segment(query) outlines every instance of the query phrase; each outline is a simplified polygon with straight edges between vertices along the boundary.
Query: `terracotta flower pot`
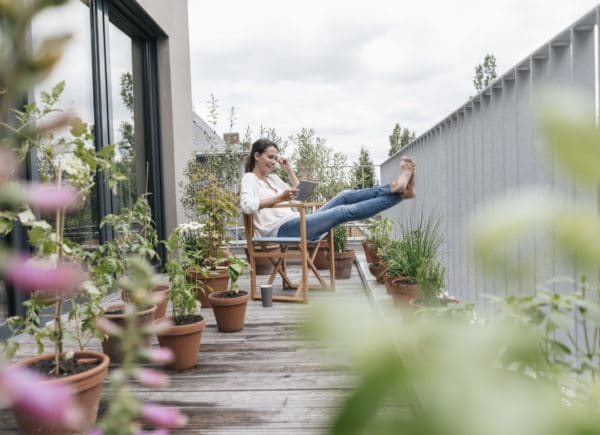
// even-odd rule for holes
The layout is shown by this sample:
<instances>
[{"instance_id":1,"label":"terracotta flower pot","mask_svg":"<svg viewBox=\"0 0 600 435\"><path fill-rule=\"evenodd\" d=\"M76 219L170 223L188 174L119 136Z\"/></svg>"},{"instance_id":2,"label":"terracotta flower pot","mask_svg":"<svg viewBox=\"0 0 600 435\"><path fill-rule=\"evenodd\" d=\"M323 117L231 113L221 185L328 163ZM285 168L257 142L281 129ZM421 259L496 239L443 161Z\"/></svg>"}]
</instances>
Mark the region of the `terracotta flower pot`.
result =
<instances>
[{"instance_id":1,"label":"terracotta flower pot","mask_svg":"<svg viewBox=\"0 0 600 435\"><path fill-rule=\"evenodd\" d=\"M365 241L363 241L362 244L365 254L366 259L368 264L375 263L379 263L381 260L378 254L376 249L372 247Z\"/></svg>"},{"instance_id":2,"label":"terracotta flower pot","mask_svg":"<svg viewBox=\"0 0 600 435\"><path fill-rule=\"evenodd\" d=\"M244 325L245 319L246 308L249 298L248 292L244 291L239 291L236 296L230 296L231 292L216 292L209 295L219 332L234 332L242 330Z\"/></svg>"},{"instance_id":3,"label":"terracotta flower pot","mask_svg":"<svg viewBox=\"0 0 600 435\"><path fill-rule=\"evenodd\" d=\"M83 359L98 362L98 364L87 371L59 378L52 379L44 382L55 383L66 383L71 385L76 393L76 400L81 409L83 416L81 427L71 429L41 421L17 409L14 410L17 423L22 433L27 434L60 435L70 435L87 433L95 424L104 380L108 374L109 359L107 355L98 352L84 351L74 351L75 357L78 361ZM39 361L54 358L54 354L45 354L20 360L16 365L28 367Z\"/></svg>"},{"instance_id":4,"label":"terracotta flower pot","mask_svg":"<svg viewBox=\"0 0 600 435\"><path fill-rule=\"evenodd\" d=\"M349 279L350 277L355 256L355 250L349 250L344 252L334 252L335 270L335 279Z\"/></svg>"},{"instance_id":5,"label":"terracotta flower pot","mask_svg":"<svg viewBox=\"0 0 600 435\"><path fill-rule=\"evenodd\" d=\"M368 267L371 273L376 279L377 283L381 283L380 284L384 282L385 273L386 269L386 265L381 262L377 262L379 263L370 263Z\"/></svg>"},{"instance_id":6,"label":"terracotta flower pot","mask_svg":"<svg viewBox=\"0 0 600 435\"><path fill-rule=\"evenodd\" d=\"M183 370L196 366L199 356L201 337L207 321L202 316L198 315L198 321L180 325L174 324L167 329L161 332L157 336L160 346L171 349L174 355L174 361L165 367L174 370ZM155 323L161 321L158 318Z\"/></svg>"},{"instance_id":7,"label":"terracotta flower pot","mask_svg":"<svg viewBox=\"0 0 600 435\"><path fill-rule=\"evenodd\" d=\"M169 299L169 293L172 288L168 285L160 284L162 285L157 285L153 293L161 298L161 302L157 303L157 307L154 316L155 319L159 319L165 317Z\"/></svg>"},{"instance_id":8,"label":"terracotta flower pot","mask_svg":"<svg viewBox=\"0 0 600 435\"><path fill-rule=\"evenodd\" d=\"M109 355L111 362L121 362L123 357L120 339L113 336L108 336L102 343L103 352L108 355ZM114 304L103 308L105 313L104 316L111 321L121 327L125 327L126 319L123 308L124 308L124 304ZM140 327L151 324L154 320L154 316L156 309L156 305L150 306L150 308L137 312L136 324ZM151 347L151 337L147 337L145 344L147 347Z\"/></svg>"},{"instance_id":9,"label":"terracotta flower pot","mask_svg":"<svg viewBox=\"0 0 600 435\"><path fill-rule=\"evenodd\" d=\"M421 297L421 294L418 286L414 280L404 277L396 277L390 278L391 282L389 287L395 306L408 307L411 300Z\"/></svg>"},{"instance_id":10,"label":"terracotta flower pot","mask_svg":"<svg viewBox=\"0 0 600 435\"><path fill-rule=\"evenodd\" d=\"M326 241L322 241L319 246L319 248L314 260L315 267L319 270L325 270L329 269L329 260L328 245ZM312 257L314 252L314 248L309 248L309 252Z\"/></svg>"},{"instance_id":11,"label":"terracotta flower pot","mask_svg":"<svg viewBox=\"0 0 600 435\"><path fill-rule=\"evenodd\" d=\"M229 274L227 268L220 268L209 271L209 275L205 278L201 273L191 269L187 271L187 277L190 282L196 283L197 287L195 288L197 295L197 299L201 302L202 308L212 308L211 301L208 296L211 293L215 292L226 291L229 283Z\"/></svg>"}]
</instances>

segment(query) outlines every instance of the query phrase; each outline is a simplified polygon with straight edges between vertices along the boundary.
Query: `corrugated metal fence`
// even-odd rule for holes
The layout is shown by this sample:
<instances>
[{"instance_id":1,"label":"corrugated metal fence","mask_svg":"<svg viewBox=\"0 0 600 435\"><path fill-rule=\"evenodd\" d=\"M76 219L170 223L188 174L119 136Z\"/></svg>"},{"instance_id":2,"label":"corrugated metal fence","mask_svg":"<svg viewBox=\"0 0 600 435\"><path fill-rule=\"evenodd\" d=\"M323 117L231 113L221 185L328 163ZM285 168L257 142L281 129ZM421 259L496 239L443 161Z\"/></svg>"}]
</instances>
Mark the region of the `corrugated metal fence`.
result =
<instances>
[{"instance_id":1,"label":"corrugated metal fence","mask_svg":"<svg viewBox=\"0 0 600 435\"><path fill-rule=\"evenodd\" d=\"M554 249L553 245L542 247L542 234L538 234L534 242L520 246L520 262L535 264L535 279L521 281L514 286L507 286L502 276L493 278L482 276L475 270L467 242L469 231L467 227L472 212L486 200L509 193L516 188L540 185L565 193L574 204L596 205L597 194L574 185L556 165L536 150L543 140L535 125L534 110L547 86L561 86L574 87L583 92L593 108L597 107L598 84L597 75L598 52L597 27L600 17L597 7L512 68L483 91L384 163L381 168L382 183L390 182L395 176L401 156L408 155L414 158L418 163L417 198L387 212L386 216L400 222L418 218L421 213L439 217L447 237L443 255L447 265L448 292L464 301L473 301L486 307L483 294L504 295L510 291L524 294L533 292L536 284L557 275L565 275L576 279L579 272L575 264L567 264ZM590 110L590 117L597 118L596 110Z\"/></svg>"}]
</instances>

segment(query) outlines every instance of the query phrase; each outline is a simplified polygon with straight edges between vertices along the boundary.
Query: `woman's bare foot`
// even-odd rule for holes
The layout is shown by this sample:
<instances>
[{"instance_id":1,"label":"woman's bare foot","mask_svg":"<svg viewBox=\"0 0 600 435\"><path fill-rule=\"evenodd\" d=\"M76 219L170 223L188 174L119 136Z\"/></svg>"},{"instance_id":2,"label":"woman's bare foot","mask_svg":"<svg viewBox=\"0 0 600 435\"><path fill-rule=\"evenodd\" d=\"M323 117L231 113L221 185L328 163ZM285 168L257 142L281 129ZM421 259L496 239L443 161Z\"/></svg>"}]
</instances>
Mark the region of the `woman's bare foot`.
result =
<instances>
[{"instance_id":1,"label":"woman's bare foot","mask_svg":"<svg viewBox=\"0 0 600 435\"><path fill-rule=\"evenodd\" d=\"M407 185L405 190L402 194L402 197L404 200L409 199L416 197L415 187L416 179L416 164L413 163L413 168L411 177Z\"/></svg>"},{"instance_id":2,"label":"woman's bare foot","mask_svg":"<svg viewBox=\"0 0 600 435\"><path fill-rule=\"evenodd\" d=\"M414 161L408 157L404 156L401 160L399 167L399 171L398 175L395 180L391 184L391 191L397 193L402 193L405 191L413 173Z\"/></svg>"}]
</instances>

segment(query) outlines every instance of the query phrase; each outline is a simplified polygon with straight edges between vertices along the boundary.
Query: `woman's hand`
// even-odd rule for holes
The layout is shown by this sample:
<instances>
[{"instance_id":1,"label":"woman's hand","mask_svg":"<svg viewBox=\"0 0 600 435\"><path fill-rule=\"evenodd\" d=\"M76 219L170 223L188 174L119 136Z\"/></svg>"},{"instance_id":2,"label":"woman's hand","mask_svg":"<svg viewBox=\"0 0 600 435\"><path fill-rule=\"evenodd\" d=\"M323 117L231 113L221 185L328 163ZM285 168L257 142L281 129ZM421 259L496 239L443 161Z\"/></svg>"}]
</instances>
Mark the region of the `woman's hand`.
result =
<instances>
[{"instance_id":1,"label":"woman's hand","mask_svg":"<svg viewBox=\"0 0 600 435\"><path fill-rule=\"evenodd\" d=\"M282 201L289 201L293 200L297 197L299 190L294 188L286 189L286 190L280 194L281 200Z\"/></svg>"},{"instance_id":2,"label":"woman's hand","mask_svg":"<svg viewBox=\"0 0 600 435\"><path fill-rule=\"evenodd\" d=\"M293 170L292 169L289 159L285 157L280 156L278 159L278 163L279 163L286 173L288 173Z\"/></svg>"}]
</instances>

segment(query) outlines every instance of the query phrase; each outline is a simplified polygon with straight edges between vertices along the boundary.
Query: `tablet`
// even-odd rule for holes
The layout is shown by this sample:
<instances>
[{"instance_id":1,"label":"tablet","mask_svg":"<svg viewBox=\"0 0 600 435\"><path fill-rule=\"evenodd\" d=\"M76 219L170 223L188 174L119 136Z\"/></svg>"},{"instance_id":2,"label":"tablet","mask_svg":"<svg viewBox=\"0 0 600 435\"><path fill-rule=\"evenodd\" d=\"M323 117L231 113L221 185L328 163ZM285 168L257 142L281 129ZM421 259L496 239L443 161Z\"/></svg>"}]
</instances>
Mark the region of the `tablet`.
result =
<instances>
[{"instance_id":1,"label":"tablet","mask_svg":"<svg viewBox=\"0 0 600 435\"><path fill-rule=\"evenodd\" d=\"M294 200L302 202L306 200L309 195L313 192L318 183L310 181L304 180L300 180L300 184L298 186L299 191L297 196Z\"/></svg>"}]
</instances>

